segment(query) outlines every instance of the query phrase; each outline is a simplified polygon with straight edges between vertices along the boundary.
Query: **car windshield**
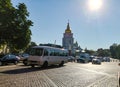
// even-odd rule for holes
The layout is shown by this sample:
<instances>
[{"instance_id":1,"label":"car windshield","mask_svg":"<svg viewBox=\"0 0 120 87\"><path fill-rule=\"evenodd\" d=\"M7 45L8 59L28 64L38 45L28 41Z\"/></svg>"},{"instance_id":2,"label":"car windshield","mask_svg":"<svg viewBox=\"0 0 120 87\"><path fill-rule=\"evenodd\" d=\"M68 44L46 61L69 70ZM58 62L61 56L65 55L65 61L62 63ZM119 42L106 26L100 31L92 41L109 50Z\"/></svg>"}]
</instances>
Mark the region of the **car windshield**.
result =
<instances>
[{"instance_id":1,"label":"car windshield","mask_svg":"<svg viewBox=\"0 0 120 87\"><path fill-rule=\"evenodd\" d=\"M4 55L6 56L2 57L3 60L10 57L10 55Z\"/></svg>"}]
</instances>

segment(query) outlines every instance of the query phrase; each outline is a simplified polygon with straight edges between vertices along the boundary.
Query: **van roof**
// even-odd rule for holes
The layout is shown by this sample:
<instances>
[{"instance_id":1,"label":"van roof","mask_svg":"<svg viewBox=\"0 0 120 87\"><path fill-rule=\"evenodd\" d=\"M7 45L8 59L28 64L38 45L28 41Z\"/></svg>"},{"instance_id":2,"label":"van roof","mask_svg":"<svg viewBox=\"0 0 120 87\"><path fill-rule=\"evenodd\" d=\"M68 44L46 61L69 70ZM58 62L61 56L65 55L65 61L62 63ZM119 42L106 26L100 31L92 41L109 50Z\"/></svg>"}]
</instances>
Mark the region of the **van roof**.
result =
<instances>
[{"instance_id":1,"label":"van roof","mask_svg":"<svg viewBox=\"0 0 120 87\"><path fill-rule=\"evenodd\" d=\"M66 50L68 49L59 48L47 46L35 46L31 48L47 48L58 49L63 50L61 49Z\"/></svg>"}]
</instances>

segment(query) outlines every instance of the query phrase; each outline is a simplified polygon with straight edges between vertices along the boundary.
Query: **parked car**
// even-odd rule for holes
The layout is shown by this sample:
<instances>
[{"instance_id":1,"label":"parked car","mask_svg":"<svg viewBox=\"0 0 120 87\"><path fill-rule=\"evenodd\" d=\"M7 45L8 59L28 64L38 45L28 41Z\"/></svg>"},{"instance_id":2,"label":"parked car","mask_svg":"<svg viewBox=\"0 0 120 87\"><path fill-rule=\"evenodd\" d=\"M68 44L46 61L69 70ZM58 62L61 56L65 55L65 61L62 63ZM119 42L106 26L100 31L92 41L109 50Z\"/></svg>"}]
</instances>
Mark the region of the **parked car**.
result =
<instances>
[{"instance_id":1,"label":"parked car","mask_svg":"<svg viewBox=\"0 0 120 87\"><path fill-rule=\"evenodd\" d=\"M72 56L68 56L68 62L75 62L75 57Z\"/></svg>"},{"instance_id":2,"label":"parked car","mask_svg":"<svg viewBox=\"0 0 120 87\"><path fill-rule=\"evenodd\" d=\"M19 61L19 57L12 54L8 54L6 55L1 58L0 59L0 65L5 65L9 63L14 63L16 65Z\"/></svg>"},{"instance_id":3,"label":"parked car","mask_svg":"<svg viewBox=\"0 0 120 87\"><path fill-rule=\"evenodd\" d=\"M99 58L95 58L92 60L92 64L101 64L101 60Z\"/></svg>"},{"instance_id":4,"label":"parked car","mask_svg":"<svg viewBox=\"0 0 120 87\"><path fill-rule=\"evenodd\" d=\"M95 57L96 56L91 56L88 58L90 58L89 62L93 62L92 61Z\"/></svg>"},{"instance_id":5,"label":"parked car","mask_svg":"<svg viewBox=\"0 0 120 87\"><path fill-rule=\"evenodd\" d=\"M110 62L110 58L108 57L104 57L103 60L103 62Z\"/></svg>"},{"instance_id":6,"label":"parked car","mask_svg":"<svg viewBox=\"0 0 120 87\"><path fill-rule=\"evenodd\" d=\"M25 53L23 53L19 55L21 61L22 61L28 58L29 56L29 54Z\"/></svg>"},{"instance_id":7,"label":"parked car","mask_svg":"<svg viewBox=\"0 0 120 87\"><path fill-rule=\"evenodd\" d=\"M24 65L28 65L28 60L29 54L25 53L24 53L20 55L20 60L24 62L23 63Z\"/></svg>"},{"instance_id":8,"label":"parked car","mask_svg":"<svg viewBox=\"0 0 120 87\"><path fill-rule=\"evenodd\" d=\"M85 53L81 54L80 55L77 59L77 62L80 63L86 63L90 62L90 58L89 54Z\"/></svg>"}]
</instances>

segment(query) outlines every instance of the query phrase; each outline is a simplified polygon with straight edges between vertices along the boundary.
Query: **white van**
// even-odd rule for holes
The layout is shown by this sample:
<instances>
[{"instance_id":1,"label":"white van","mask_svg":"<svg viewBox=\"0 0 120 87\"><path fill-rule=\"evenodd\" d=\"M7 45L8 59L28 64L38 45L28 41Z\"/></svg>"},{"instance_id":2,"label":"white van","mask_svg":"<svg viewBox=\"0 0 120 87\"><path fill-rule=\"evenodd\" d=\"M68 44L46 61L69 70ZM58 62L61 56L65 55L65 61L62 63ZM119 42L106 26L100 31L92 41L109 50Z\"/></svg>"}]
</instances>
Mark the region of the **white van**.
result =
<instances>
[{"instance_id":1,"label":"white van","mask_svg":"<svg viewBox=\"0 0 120 87\"><path fill-rule=\"evenodd\" d=\"M67 60L68 53L69 52L65 49L58 48L45 46L34 46L36 47L32 47L30 51L30 55L28 59L29 66L30 65L33 67L36 65L44 67L47 67L48 65L59 64L59 66L63 66L64 63L67 63L68 58Z\"/></svg>"}]
</instances>

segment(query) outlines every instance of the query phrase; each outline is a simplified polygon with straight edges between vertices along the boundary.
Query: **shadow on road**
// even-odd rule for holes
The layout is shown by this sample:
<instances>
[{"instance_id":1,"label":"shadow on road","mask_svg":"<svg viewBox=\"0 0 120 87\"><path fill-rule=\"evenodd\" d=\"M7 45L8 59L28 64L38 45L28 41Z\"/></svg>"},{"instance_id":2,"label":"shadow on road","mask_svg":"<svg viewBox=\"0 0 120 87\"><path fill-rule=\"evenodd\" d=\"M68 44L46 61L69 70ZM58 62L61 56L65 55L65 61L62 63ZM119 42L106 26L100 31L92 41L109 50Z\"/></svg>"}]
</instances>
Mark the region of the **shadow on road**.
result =
<instances>
[{"instance_id":1,"label":"shadow on road","mask_svg":"<svg viewBox=\"0 0 120 87\"><path fill-rule=\"evenodd\" d=\"M7 74L19 74L33 72L43 70L52 69L57 68L61 68L61 67L57 65L54 65L50 66L46 67L48 68L36 67L26 67L28 68L25 67L17 69L8 70L0 72L0 73ZM63 67L66 65L62 66Z\"/></svg>"}]
</instances>

